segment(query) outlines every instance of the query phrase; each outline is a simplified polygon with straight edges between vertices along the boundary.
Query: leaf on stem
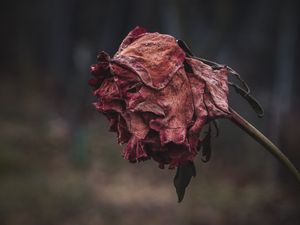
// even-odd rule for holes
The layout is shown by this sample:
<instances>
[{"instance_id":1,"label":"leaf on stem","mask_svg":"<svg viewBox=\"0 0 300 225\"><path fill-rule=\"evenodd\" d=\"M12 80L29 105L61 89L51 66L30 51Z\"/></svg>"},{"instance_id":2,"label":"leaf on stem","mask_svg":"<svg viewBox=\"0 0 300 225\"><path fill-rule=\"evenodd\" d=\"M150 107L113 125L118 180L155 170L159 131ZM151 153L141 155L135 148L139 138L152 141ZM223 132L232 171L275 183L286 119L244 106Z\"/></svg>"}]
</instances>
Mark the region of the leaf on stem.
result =
<instances>
[{"instance_id":1,"label":"leaf on stem","mask_svg":"<svg viewBox=\"0 0 300 225\"><path fill-rule=\"evenodd\" d=\"M211 126L209 123L209 128L207 133L205 137L204 138L201 143L202 149L202 156L201 158L202 162L208 162L210 160L211 156Z\"/></svg>"},{"instance_id":2,"label":"leaf on stem","mask_svg":"<svg viewBox=\"0 0 300 225\"><path fill-rule=\"evenodd\" d=\"M233 87L236 92L237 93L243 97L251 106L256 113L259 118L260 116L260 118L264 116L264 111L262 107L256 99L246 91L237 85L233 83L229 82L228 84Z\"/></svg>"},{"instance_id":3,"label":"leaf on stem","mask_svg":"<svg viewBox=\"0 0 300 225\"><path fill-rule=\"evenodd\" d=\"M179 166L178 166L176 174L174 178L174 186L175 186L178 198L178 202L180 202L183 200L185 192L186 187L189 185L191 178L196 176L196 171L194 163L191 161L187 161L186 163Z\"/></svg>"}]
</instances>

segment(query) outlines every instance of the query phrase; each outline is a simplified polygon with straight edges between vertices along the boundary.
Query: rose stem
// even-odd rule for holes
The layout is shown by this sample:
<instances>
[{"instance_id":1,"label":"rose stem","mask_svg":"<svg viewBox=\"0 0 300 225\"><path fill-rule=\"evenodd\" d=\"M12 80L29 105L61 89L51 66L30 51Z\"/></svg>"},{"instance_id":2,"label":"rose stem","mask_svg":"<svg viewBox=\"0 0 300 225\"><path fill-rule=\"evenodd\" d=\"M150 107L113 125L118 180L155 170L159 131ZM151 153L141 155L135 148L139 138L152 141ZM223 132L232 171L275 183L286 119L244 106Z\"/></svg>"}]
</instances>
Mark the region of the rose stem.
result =
<instances>
[{"instance_id":1,"label":"rose stem","mask_svg":"<svg viewBox=\"0 0 300 225\"><path fill-rule=\"evenodd\" d=\"M230 107L231 117L231 121L233 122L252 137L258 142L268 151L280 161L295 177L298 181L300 184L300 173L287 157L282 153L280 149L274 145L271 141L258 130L247 121L240 115L232 109Z\"/></svg>"}]
</instances>

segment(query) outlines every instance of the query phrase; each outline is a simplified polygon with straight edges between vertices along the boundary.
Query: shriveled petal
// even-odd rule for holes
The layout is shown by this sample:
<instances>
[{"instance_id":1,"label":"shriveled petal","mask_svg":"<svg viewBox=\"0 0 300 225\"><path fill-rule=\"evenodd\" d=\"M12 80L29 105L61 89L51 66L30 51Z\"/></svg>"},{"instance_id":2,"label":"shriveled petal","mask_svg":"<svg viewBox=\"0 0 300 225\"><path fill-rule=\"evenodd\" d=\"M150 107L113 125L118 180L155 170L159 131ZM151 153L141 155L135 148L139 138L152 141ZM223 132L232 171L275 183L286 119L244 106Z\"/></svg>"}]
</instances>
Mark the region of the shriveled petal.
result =
<instances>
[{"instance_id":1,"label":"shriveled petal","mask_svg":"<svg viewBox=\"0 0 300 225\"><path fill-rule=\"evenodd\" d=\"M141 116L137 113L133 112L127 112L129 111L122 113L122 116L125 120L126 121L129 132L133 134L137 139L144 139L146 136L149 130L149 128L144 122Z\"/></svg>"},{"instance_id":2,"label":"shriveled petal","mask_svg":"<svg viewBox=\"0 0 300 225\"><path fill-rule=\"evenodd\" d=\"M134 136L132 136L126 146L123 150L123 157L131 162L135 162L148 159L149 157L145 150L144 149L144 145L139 140L139 139Z\"/></svg>"},{"instance_id":3,"label":"shriveled petal","mask_svg":"<svg viewBox=\"0 0 300 225\"><path fill-rule=\"evenodd\" d=\"M117 139L119 144L123 144L128 142L132 135L128 130L126 122L122 116L120 114L113 111L108 111L110 112L104 112L104 114L107 118L109 122L109 131L118 133L117 134Z\"/></svg>"},{"instance_id":4,"label":"shriveled petal","mask_svg":"<svg viewBox=\"0 0 300 225\"><path fill-rule=\"evenodd\" d=\"M134 107L129 107L132 108L134 112L150 112L156 115L161 116L165 116L165 113L163 109L159 105L149 101L150 102L145 101L138 104Z\"/></svg>"},{"instance_id":5,"label":"shriveled petal","mask_svg":"<svg viewBox=\"0 0 300 225\"><path fill-rule=\"evenodd\" d=\"M135 85L141 81L139 77L132 71L126 67L121 66L117 64L112 63L110 66L110 68L114 76L113 78L119 90L122 97L125 97L128 92L129 89L134 85Z\"/></svg>"},{"instance_id":6,"label":"shriveled petal","mask_svg":"<svg viewBox=\"0 0 300 225\"><path fill-rule=\"evenodd\" d=\"M133 112L150 112L160 117L148 125L153 129L159 131L162 143L165 144L169 142L182 143L185 141L187 127L191 122L193 114L194 106L193 107L192 93L190 89L189 81L183 69L182 68L175 73L173 78L165 88L159 91L155 89L147 87L143 87L136 93L128 93L129 84L135 81L130 71L117 65L111 67L120 79L117 79L116 82L123 93L123 97L127 105L127 109ZM122 81L122 75L130 79ZM161 124L159 127L154 127L155 122Z\"/></svg>"},{"instance_id":7,"label":"shriveled petal","mask_svg":"<svg viewBox=\"0 0 300 225\"><path fill-rule=\"evenodd\" d=\"M97 57L98 61L98 63L97 64L93 64L90 68L91 73L95 76L88 81L89 85L95 89L99 88L103 80L107 77L111 76L109 68L109 65L110 57L106 52L102 51L102 53L101 51Z\"/></svg>"},{"instance_id":8,"label":"shriveled petal","mask_svg":"<svg viewBox=\"0 0 300 225\"><path fill-rule=\"evenodd\" d=\"M190 73L188 73L189 81L190 81L191 89L193 95L194 113L194 120L188 132L188 138L190 145L191 148L193 152L197 152L199 149L198 150L199 144L199 139L200 133L202 129L207 121L208 114L206 106L204 101L205 83L204 81L197 78L197 75Z\"/></svg>"},{"instance_id":9,"label":"shriveled petal","mask_svg":"<svg viewBox=\"0 0 300 225\"><path fill-rule=\"evenodd\" d=\"M186 129L185 127L181 127L181 128L168 129L168 128L160 132L160 140L163 145L170 142L173 142L177 144L183 144L185 142L186 138Z\"/></svg>"},{"instance_id":10,"label":"shriveled petal","mask_svg":"<svg viewBox=\"0 0 300 225\"><path fill-rule=\"evenodd\" d=\"M163 169L165 164L169 164L169 169L173 169L178 166L184 164L186 161L191 160L196 156L196 153L190 152L187 146L188 145L183 145L171 143L170 143L166 146L161 148L161 152L154 148L151 148L151 149L148 153L152 158L160 164L159 167Z\"/></svg>"},{"instance_id":11,"label":"shriveled petal","mask_svg":"<svg viewBox=\"0 0 300 225\"><path fill-rule=\"evenodd\" d=\"M102 82L101 87L94 91L94 96L97 96L98 98L115 99L120 99L120 95L118 87L112 78L108 79L106 79Z\"/></svg>"},{"instance_id":12,"label":"shriveled petal","mask_svg":"<svg viewBox=\"0 0 300 225\"><path fill-rule=\"evenodd\" d=\"M124 107L121 101L106 101L102 99L95 103L93 103L96 109L100 112L116 112L120 113L122 112Z\"/></svg>"},{"instance_id":13,"label":"shriveled petal","mask_svg":"<svg viewBox=\"0 0 300 225\"><path fill-rule=\"evenodd\" d=\"M144 33L140 37L125 47L122 47L113 58L111 62L124 66L128 68L138 75L143 82L149 87L157 89L161 89L165 87L172 78L176 71L183 67L183 63L185 56L185 54L179 46L178 46L174 37L157 33Z\"/></svg>"},{"instance_id":14,"label":"shriveled petal","mask_svg":"<svg viewBox=\"0 0 300 225\"><path fill-rule=\"evenodd\" d=\"M97 110L101 111L99 112L115 111L121 113L124 109L124 102L121 97L119 91L119 90L114 81L112 78L108 78L103 81L101 85L98 89L94 91L94 95L98 98L98 101L94 104Z\"/></svg>"},{"instance_id":15,"label":"shriveled petal","mask_svg":"<svg viewBox=\"0 0 300 225\"><path fill-rule=\"evenodd\" d=\"M138 26L136 27L131 31L129 33L122 42L117 53L115 54L118 54L120 52L129 45L140 37L145 33L148 31L144 28Z\"/></svg>"},{"instance_id":16,"label":"shriveled petal","mask_svg":"<svg viewBox=\"0 0 300 225\"><path fill-rule=\"evenodd\" d=\"M187 63L191 66L194 74L201 80L205 81L205 94L204 100L206 104L208 113L210 117L214 117L227 116L229 115L228 102L228 86L227 82L228 74L228 69L225 67L219 70L214 70L208 65L199 60L191 58L186 58Z\"/></svg>"},{"instance_id":17,"label":"shriveled petal","mask_svg":"<svg viewBox=\"0 0 300 225\"><path fill-rule=\"evenodd\" d=\"M175 74L173 78L170 82L165 88L158 92L152 93L155 97L157 104L163 109L166 117L158 118L150 122L149 126L160 133L160 139L162 144L165 144L169 142L173 142L179 144L185 142L187 127L191 124L194 111L193 98L192 93L190 87L189 81L184 70L182 69Z\"/></svg>"},{"instance_id":18,"label":"shriveled petal","mask_svg":"<svg viewBox=\"0 0 300 225\"><path fill-rule=\"evenodd\" d=\"M132 133L129 132L126 121L125 120L120 114L118 117L117 130L117 134L118 142L119 144L123 144L127 143L132 136Z\"/></svg>"}]
</instances>

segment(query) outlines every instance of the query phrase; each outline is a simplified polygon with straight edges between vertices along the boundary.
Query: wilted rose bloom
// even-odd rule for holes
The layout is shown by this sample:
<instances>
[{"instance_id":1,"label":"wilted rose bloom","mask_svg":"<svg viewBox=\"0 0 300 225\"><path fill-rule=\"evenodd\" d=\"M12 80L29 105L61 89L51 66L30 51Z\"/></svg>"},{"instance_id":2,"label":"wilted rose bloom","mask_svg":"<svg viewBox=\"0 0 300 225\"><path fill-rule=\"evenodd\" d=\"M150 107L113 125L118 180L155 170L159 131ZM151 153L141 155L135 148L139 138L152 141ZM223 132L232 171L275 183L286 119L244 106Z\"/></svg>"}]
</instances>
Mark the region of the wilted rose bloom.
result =
<instances>
[{"instance_id":1,"label":"wilted rose bloom","mask_svg":"<svg viewBox=\"0 0 300 225\"><path fill-rule=\"evenodd\" d=\"M228 88L227 81L228 71L226 67L215 69L201 61L187 56L177 43L175 38L168 35L156 33L149 33L145 29L137 27L128 34L121 44L118 51L112 58L106 52L102 52L97 56L98 63L91 66L92 77L89 82L98 101L94 104L97 110L105 115L109 121L110 130L117 133L118 143L124 144L123 157L133 163L151 158L158 162L162 169L167 163L171 169L194 159L201 145L200 133L205 124L214 119L229 116L228 101Z\"/></svg>"}]
</instances>

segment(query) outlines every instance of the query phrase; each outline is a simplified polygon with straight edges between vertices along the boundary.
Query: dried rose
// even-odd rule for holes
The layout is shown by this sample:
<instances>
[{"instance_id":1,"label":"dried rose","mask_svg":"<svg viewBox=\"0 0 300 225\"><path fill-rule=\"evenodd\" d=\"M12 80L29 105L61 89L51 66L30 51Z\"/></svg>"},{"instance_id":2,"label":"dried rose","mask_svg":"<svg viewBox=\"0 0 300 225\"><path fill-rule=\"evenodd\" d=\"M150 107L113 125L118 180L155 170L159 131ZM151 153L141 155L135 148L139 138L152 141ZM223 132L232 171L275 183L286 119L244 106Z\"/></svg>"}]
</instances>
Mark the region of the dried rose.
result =
<instances>
[{"instance_id":1,"label":"dried rose","mask_svg":"<svg viewBox=\"0 0 300 225\"><path fill-rule=\"evenodd\" d=\"M225 66L203 59L194 57L185 44L168 35L148 32L144 28L137 27L127 35L121 44L118 51L112 58L105 52L101 52L97 58L97 64L91 66L92 78L88 81L98 101L94 103L97 110L105 115L109 121L110 130L117 133L118 143L124 144L123 157L131 162L143 161L151 158L159 163L159 167L163 169L166 164L171 169L177 167L177 172L174 181L179 200L181 201L192 176L196 174L193 160L203 145L204 162L210 158L210 125L207 136L200 140L200 134L206 124L218 118L229 118L262 144L278 158L283 157L264 137L228 106L228 85L230 85L249 102L257 113L262 117L263 111L257 102L249 93L248 87L235 71ZM228 81L228 74L234 74L239 78L245 89ZM285 164L291 168L289 161L284 159ZM294 172L300 181L300 176L294 168Z\"/></svg>"},{"instance_id":2,"label":"dried rose","mask_svg":"<svg viewBox=\"0 0 300 225\"><path fill-rule=\"evenodd\" d=\"M122 43L117 53L111 58L105 52L101 52L98 57L98 63L92 66L91 70L94 76L88 83L94 88L94 94L97 98L95 105L96 109L106 115L110 123L110 130L116 132L118 136L118 142L126 145L123 151L124 158L132 162L140 161L151 158L158 162L162 169L167 163L171 169L194 159L201 144L200 133L204 125L211 120L229 115L227 95L228 91L227 79L228 71L226 67L215 69L199 60L188 57L172 36L156 33L149 33L142 28L137 27L129 33ZM191 68L187 71L185 64Z\"/></svg>"}]
</instances>

